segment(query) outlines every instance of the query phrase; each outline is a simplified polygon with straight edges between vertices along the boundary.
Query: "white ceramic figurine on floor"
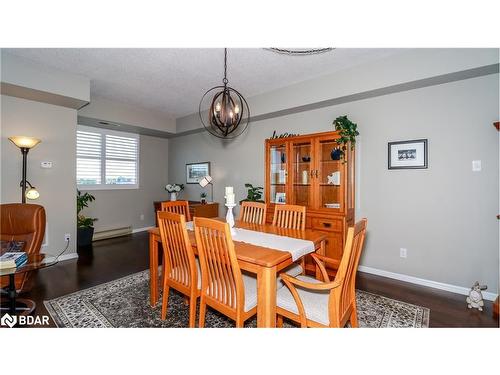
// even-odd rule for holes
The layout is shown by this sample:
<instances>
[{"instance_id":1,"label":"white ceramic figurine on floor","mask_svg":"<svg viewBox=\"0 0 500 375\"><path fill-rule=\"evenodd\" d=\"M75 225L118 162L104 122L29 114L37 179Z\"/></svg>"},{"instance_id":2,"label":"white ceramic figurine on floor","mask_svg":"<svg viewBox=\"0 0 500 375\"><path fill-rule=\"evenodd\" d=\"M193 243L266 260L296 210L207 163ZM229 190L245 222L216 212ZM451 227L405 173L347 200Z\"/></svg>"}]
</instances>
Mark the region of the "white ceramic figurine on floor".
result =
<instances>
[{"instance_id":1,"label":"white ceramic figurine on floor","mask_svg":"<svg viewBox=\"0 0 500 375\"><path fill-rule=\"evenodd\" d=\"M472 308L476 308L480 311L484 310L483 309L484 304L483 297L481 291L487 289L487 285L481 285L476 281L474 285L471 288L469 295L466 299L467 304L469 309Z\"/></svg>"}]
</instances>

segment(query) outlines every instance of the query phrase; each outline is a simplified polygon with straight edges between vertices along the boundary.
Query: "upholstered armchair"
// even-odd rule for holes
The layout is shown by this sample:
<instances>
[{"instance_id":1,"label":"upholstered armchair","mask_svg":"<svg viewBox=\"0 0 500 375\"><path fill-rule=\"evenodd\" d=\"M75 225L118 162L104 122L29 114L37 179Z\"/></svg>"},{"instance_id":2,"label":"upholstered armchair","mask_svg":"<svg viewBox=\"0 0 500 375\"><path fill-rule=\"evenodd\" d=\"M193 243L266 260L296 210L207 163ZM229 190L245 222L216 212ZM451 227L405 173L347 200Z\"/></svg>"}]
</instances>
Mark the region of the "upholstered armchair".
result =
<instances>
[{"instance_id":1,"label":"upholstered armchair","mask_svg":"<svg viewBox=\"0 0 500 375\"><path fill-rule=\"evenodd\" d=\"M46 219L44 207L34 204L24 204L14 203L10 204L0 204L0 241L9 241L24 242L23 250L29 255L39 253L44 236L45 231ZM21 291L29 286L30 271L15 276L15 280L16 290ZM1 277L0 286L3 288L7 286L9 282L8 277Z\"/></svg>"}]
</instances>

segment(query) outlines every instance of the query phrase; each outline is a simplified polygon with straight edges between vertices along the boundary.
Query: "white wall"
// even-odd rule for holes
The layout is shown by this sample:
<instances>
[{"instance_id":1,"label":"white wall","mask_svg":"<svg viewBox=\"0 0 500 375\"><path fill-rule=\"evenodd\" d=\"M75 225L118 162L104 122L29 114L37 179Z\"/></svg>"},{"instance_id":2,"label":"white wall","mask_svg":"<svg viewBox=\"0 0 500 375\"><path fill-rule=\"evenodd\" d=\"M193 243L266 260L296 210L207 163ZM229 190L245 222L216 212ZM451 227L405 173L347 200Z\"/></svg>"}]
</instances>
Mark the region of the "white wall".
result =
<instances>
[{"instance_id":1,"label":"white wall","mask_svg":"<svg viewBox=\"0 0 500 375\"><path fill-rule=\"evenodd\" d=\"M69 74L31 61L31 60L16 56L0 51L2 63L1 76L1 81L13 85L48 93L55 94L62 97L77 99L84 102L88 102L90 95L90 80L86 77L74 74Z\"/></svg>"},{"instance_id":2,"label":"white wall","mask_svg":"<svg viewBox=\"0 0 500 375\"><path fill-rule=\"evenodd\" d=\"M76 161L76 110L48 104L1 95L1 203L12 203L21 202L21 190L19 186L22 176L22 156L20 150L7 139L11 136L16 135L33 136L43 141L28 153L27 180L40 191L40 198L34 201L27 201L45 206L48 226L48 246L41 251L57 255L63 250L65 245L64 236L68 232L71 236L71 242L66 254L76 252L76 173L75 169ZM40 169L40 161L52 161L53 165L52 169Z\"/></svg>"},{"instance_id":3,"label":"white wall","mask_svg":"<svg viewBox=\"0 0 500 375\"><path fill-rule=\"evenodd\" d=\"M92 96L89 104L78 111L78 115L112 122L119 123L147 128L165 132L175 133L176 129L176 124L175 119L152 111L101 98Z\"/></svg>"},{"instance_id":4,"label":"white wall","mask_svg":"<svg viewBox=\"0 0 500 375\"><path fill-rule=\"evenodd\" d=\"M139 189L101 190L88 191L95 196L96 200L90 203L88 208L83 211L86 216L99 218L94 224L96 231L128 226L137 229L154 226L155 220L153 202L157 200L168 200L168 195L164 188L167 183L168 167L168 139L159 138L141 135L140 140L139 173ZM144 216L144 220L139 219L142 213Z\"/></svg>"},{"instance_id":5,"label":"white wall","mask_svg":"<svg viewBox=\"0 0 500 375\"><path fill-rule=\"evenodd\" d=\"M211 160L216 202L223 202L223 186L234 185L238 200L245 197L244 183L264 184L264 141L273 131L306 134L321 131L333 130L331 123L337 116L346 114L359 125L360 133L357 154L357 205L356 218L368 217L368 236L361 265L469 288L476 279L489 285L489 292L496 292L498 287L499 240L496 216L499 204L499 169L497 132L492 125L499 115L498 74L481 77L393 94L256 122L250 125L247 132L232 142L222 141L203 133L189 135L171 139L169 146L169 182L185 183L185 163ZM429 138L429 168L425 170L387 170L387 141ZM199 186L187 184L186 197L198 200L200 190ZM482 160L483 171L474 174L471 170L471 160ZM399 247L408 248L408 258L402 260L399 256Z\"/></svg>"},{"instance_id":6,"label":"white wall","mask_svg":"<svg viewBox=\"0 0 500 375\"><path fill-rule=\"evenodd\" d=\"M365 64L281 88L273 91L247 98L250 108L252 117L323 101L361 93L376 89L384 88L430 78L451 73L458 72L499 63L499 50L494 48L486 49L444 49L413 49ZM197 112L191 115L177 119L177 133L202 128Z\"/></svg>"}]
</instances>

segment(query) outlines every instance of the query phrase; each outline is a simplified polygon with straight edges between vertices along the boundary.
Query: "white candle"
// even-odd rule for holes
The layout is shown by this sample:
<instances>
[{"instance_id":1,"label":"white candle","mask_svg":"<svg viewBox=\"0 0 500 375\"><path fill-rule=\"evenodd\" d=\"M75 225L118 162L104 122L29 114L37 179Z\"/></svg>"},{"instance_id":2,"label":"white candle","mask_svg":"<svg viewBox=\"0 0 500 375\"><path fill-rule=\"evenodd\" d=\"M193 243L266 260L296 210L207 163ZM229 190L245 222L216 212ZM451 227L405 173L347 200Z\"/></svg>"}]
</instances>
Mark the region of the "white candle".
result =
<instances>
[{"instance_id":1,"label":"white candle","mask_svg":"<svg viewBox=\"0 0 500 375\"><path fill-rule=\"evenodd\" d=\"M226 204L229 205L234 205L235 203L235 194L229 193L231 194L227 194L226 192Z\"/></svg>"},{"instance_id":2,"label":"white candle","mask_svg":"<svg viewBox=\"0 0 500 375\"><path fill-rule=\"evenodd\" d=\"M225 196L229 196L227 195L232 194L235 192L233 192L233 188L232 186L229 186L225 187Z\"/></svg>"}]
</instances>

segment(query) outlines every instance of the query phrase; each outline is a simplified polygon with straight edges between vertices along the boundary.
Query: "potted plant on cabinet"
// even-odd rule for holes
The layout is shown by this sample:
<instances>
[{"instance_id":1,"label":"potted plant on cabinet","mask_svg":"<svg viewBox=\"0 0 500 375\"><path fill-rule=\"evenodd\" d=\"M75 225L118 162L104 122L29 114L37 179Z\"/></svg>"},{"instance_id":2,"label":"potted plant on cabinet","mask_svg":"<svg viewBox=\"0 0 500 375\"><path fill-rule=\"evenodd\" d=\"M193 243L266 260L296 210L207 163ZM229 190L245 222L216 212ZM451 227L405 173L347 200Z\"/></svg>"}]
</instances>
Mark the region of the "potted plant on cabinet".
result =
<instances>
[{"instance_id":1,"label":"potted plant on cabinet","mask_svg":"<svg viewBox=\"0 0 500 375\"><path fill-rule=\"evenodd\" d=\"M338 131L340 136L335 142L342 147L334 149L331 153L331 159L336 160L344 159L344 163L346 162L345 157L348 143L350 146L351 150L353 150L356 142L356 138L359 134L357 128L357 124L349 120L346 115L337 117L333 122L336 131Z\"/></svg>"},{"instance_id":2,"label":"potted plant on cabinet","mask_svg":"<svg viewBox=\"0 0 500 375\"><path fill-rule=\"evenodd\" d=\"M201 192L200 194L200 198L201 204L206 204L206 200L207 194L206 192Z\"/></svg>"},{"instance_id":3,"label":"potted plant on cabinet","mask_svg":"<svg viewBox=\"0 0 500 375\"><path fill-rule=\"evenodd\" d=\"M77 203L77 247L83 247L91 245L94 231L93 223L99 219L96 218L91 218L84 216L81 212L83 208L88 207L88 203L95 200L94 196L87 192L83 194L77 189L77 195L76 199Z\"/></svg>"},{"instance_id":4,"label":"potted plant on cabinet","mask_svg":"<svg viewBox=\"0 0 500 375\"><path fill-rule=\"evenodd\" d=\"M243 201L248 201L259 202L264 203L264 200L261 199L263 194L263 187L255 187L251 184L249 183L245 183L245 187L247 188L247 198L240 201L240 205Z\"/></svg>"}]
</instances>

